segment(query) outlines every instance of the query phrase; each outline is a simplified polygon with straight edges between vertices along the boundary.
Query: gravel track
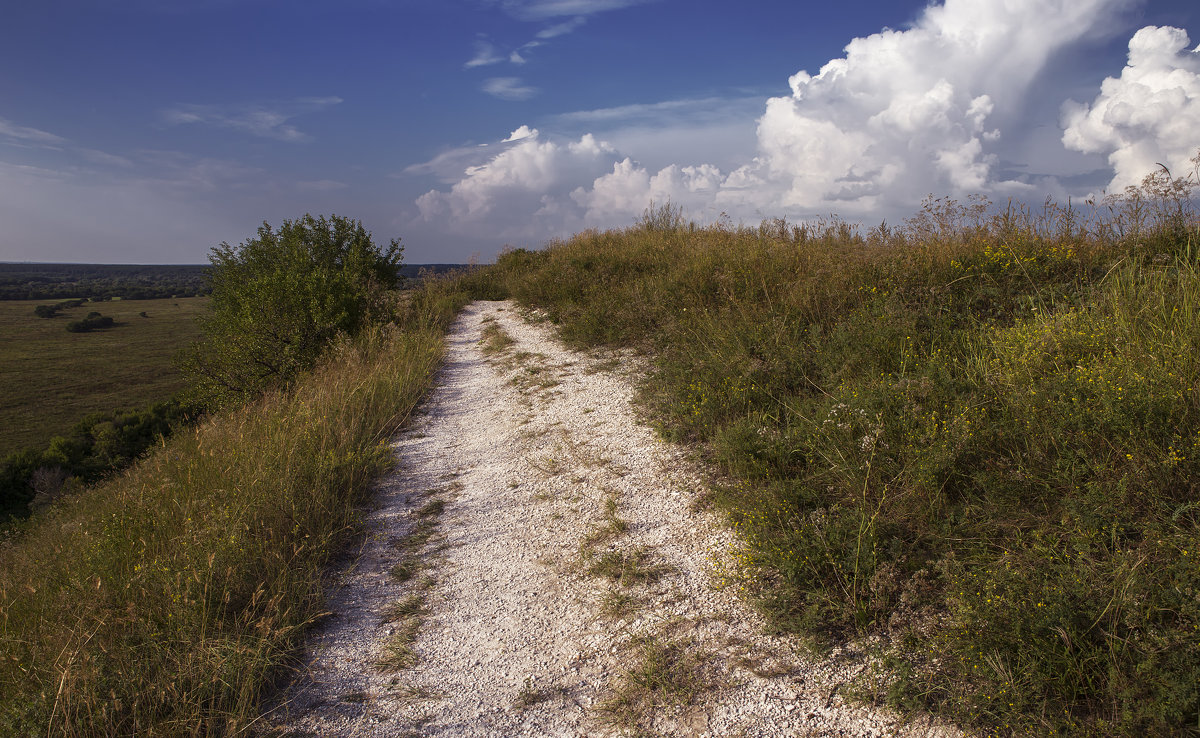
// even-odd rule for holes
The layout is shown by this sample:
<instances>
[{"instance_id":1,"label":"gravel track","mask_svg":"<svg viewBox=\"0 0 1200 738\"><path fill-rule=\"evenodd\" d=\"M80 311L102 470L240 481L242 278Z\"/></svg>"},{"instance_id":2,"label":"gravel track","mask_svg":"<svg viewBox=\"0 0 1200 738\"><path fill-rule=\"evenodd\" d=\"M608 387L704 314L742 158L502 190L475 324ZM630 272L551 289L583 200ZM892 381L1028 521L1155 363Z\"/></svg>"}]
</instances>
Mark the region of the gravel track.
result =
<instances>
[{"instance_id":1,"label":"gravel track","mask_svg":"<svg viewBox=\"0 0 1200 738\"><path fill-rule=\"evenodd\" d=\"M304 736L594 736L642 734L681 736L957 736L957 730L924 719L904 722L888 711L844 704L837 690L864 665L860 657L843 652L815 662L789 639L764 635L764 622L739 599L734 586L719 586L733 558L734 538L711 514L696 508L704 484L693 461L638 421L631 401L638 362L618 354L584 354L564 348L549 329L508 303L477 302L465 309L449 334L447 359L421 416L395 440L396 472L379 484L360 551L336 574L327 617L311 638L305 669L262 722L264 734ZM485 354L484 330L509 336L513 344Z\"/></svg>"}]
</instances>

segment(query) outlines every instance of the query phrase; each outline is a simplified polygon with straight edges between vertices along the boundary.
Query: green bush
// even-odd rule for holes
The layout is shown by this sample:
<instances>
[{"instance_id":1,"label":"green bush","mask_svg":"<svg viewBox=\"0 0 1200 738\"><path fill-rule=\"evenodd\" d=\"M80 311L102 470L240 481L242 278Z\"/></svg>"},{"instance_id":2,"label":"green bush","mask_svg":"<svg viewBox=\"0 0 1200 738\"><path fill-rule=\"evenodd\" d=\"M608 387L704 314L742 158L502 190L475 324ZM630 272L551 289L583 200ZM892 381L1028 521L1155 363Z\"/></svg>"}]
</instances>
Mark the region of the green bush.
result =
<instances>
[{"instance_id":1,"label":"green bush","mask_svg":"<svg viewBox=\"0 0 1200 738\"><path fill-rule=\"evenodd\" d=\"M183 365L193 384L195 397L205 404L215 406L245 401L269 387L287 382L314 365L323 351L341 334L351 334L393 309L386 292L398 285L402 248L396 239L385 248L376 245L360 222L334 215L329 218L307 215L295 221L284 221L277 231L264 222L256 237L234 247L224 243L213 250L209 275L212 290L209 315L201 321L204 338L187 356Z\"/></svg>"}]
</instances>

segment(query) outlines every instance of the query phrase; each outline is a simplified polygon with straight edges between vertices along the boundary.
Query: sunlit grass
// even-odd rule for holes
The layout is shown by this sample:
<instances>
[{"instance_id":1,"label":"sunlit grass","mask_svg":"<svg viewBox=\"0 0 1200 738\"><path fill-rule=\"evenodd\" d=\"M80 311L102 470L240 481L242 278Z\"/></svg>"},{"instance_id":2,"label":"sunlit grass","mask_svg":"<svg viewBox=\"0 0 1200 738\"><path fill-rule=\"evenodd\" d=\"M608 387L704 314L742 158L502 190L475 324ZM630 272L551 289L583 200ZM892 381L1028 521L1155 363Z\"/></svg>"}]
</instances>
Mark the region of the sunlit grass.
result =
<instances>
[{"instance_id":1,"label":"sunlit grass","mask_svg":"<svg viewBox=\"0 0 1200 738\"><path fill-rule=\"evenodd\" d=\"M1189 183L1157 177L1092 209L990 210L980 202L934 201L902 227L859 230L836 221L798 226L771 220L756 228L687 225L669 208L624 231L586 232L541 252L513 251L480 278L493 294L508 294L547 313L576 345L615 344L644 349L654 362L641 397L665 436L701 445L726 474L714 496L742 538L741 583L778 625L830 641L872 633L890 635L889 669L876 692L896 703L940 711L973 726L1022 734L1169 734L1200 725L1200 689L1195 678L1200 629L1200 235Z\"/></svg>"}]
</instances>

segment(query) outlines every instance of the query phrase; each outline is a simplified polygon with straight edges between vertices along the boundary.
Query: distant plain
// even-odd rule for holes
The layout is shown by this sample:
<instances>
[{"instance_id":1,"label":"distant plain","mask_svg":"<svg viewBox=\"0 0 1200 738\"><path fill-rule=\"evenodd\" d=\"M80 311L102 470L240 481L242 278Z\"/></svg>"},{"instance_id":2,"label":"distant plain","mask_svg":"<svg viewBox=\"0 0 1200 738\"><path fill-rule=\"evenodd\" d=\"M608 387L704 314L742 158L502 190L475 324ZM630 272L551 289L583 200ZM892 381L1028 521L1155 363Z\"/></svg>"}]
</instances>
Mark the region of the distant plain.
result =
<instances>
[{"instance_id":1,"label":"distant plain","mask_svg":"<svg viewBox=\"0 0 1200 738\"><path fill-rule=\"evenodd\" d=\"M0 394L0 458L25 447L44 447L53 436L67 434L73 425L91 413L139 409L170 398L184 387L183 378L173 363L176 353L200 335L195 318L204 312L208 297L88 302L47 319L33 315L38 304L55 304L58 300L0 301L0 384L6 391ZM67 332L66 324L84 318L91 310L114 318L116 324L110 329L81 333Z\"/></svg>"}]
</instances>

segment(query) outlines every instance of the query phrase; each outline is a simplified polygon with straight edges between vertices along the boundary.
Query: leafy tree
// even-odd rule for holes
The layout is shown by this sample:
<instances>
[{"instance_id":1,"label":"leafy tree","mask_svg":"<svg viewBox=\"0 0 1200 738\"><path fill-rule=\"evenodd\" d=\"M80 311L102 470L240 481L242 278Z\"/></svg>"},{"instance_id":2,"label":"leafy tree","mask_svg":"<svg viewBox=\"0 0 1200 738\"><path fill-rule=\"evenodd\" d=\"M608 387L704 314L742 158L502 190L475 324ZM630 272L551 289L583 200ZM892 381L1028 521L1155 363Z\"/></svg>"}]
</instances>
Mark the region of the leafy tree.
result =
<instances>
[{"instance_id":1,"label":"leafy tree","mask_svg":"<svg viewBox=\"0 0 1200 738\"><path fill-rule=\"evenodd\" d=\"M72 332L72 334L83 334L91 330L99 330L103 328L113 328L114 321L112 316L102 316L102 314L95 312L90 312L87 317L82 320L72 320L72 322L67 324L67 330Z\"/></svg>"},{"instance_id":2,"label":"leafy tree","mask_svg":"<svg viewBox=\"0 0 1200 738\"><path fill-rule=\"evenodd\" d=\"M98 312L90 312L85 319L77 321L73 321L67 324L66 330L70 332L88 332L93 330L109 328L113 327L115 323L111 316L103 316Z\"/></svg>"},{"instance_id":3,"label":"leafy tree","mask_svg":"<svg viewBox=\"0 0 1200 738\"><path fill-rule=\"evenodd\" d=\"M265 222L255 237L234 248L225 242L211 252L209 280L212 292L209 313L201 322L203 338L184 360L184 370L191 378L195 397L209 407L247 400L268 387L283 382L312 367L322 352L338 334L351 334L389 311L385 293L399 284L402 247L396 238L385 248L378 247L360 222L336 215L316 218L308 214L296 221L284 221L277 231Z\"/></svg>"}]
</instances>

